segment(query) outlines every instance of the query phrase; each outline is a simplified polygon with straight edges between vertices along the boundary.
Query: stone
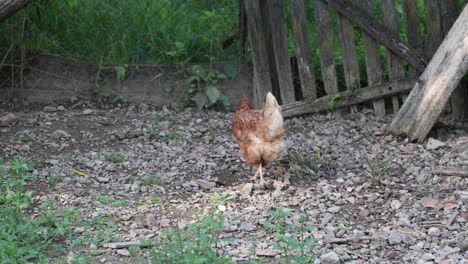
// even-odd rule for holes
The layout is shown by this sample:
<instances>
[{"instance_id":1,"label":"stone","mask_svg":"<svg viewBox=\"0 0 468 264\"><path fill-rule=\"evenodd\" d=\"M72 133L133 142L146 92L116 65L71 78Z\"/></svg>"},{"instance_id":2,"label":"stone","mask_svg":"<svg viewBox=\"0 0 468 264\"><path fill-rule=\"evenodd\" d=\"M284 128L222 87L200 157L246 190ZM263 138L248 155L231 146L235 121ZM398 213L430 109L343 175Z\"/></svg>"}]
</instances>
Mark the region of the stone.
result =
<instances>
[{"instance_id":1,"label":"stone","mask_svg":"<svg viewBox=\"0 0 468 264\"><path fill-rule=\"evenodd\" d=\"M431 150L435 150L442 147L446 146L446 143L443 142L435 139L433 138L429 138L427 143L426 145L426 149Z\"/></svg>"},{"instance_id":2,"label":"stone","mask_svg":"<svg viewBox=\"0 0 468 264\"><path fill-rule=\"evenodd\" d=\"M16 115L15 115L12 113L8 113L0 117L0 126L7 126L15 122L17 119Z\"/></svg>"},{"instance_id":3,"label":"stone","mask_svg":"<svg viewBox=\"0 0 468 264\"><path fill-rule=\"evenodd\" d=\"M400 201L398 200L393 200L390 205L392 209L396 210L399 209L402 205Z\"/></svg>"},{"instance_id":4,"label":"stone","mask_svg":"<svg viewBox=\"0 0 468 264\"><path fill-rule=\"evenodd\" d=\"M336 264L340 263L340 259L337 253L332 251L332 252L327 253L322 255L320 258L321 263L324 264Z\"/></svg>"},{"instance_id":5,"label":"stone","mask_svg":"<svg viewBox=\"0 0 468 264\"><path fill-rule=\"evenodd\" d=\"M106 177L97 177L96 180L100 183L109 183L110 179Z\"/></svg>"},{"instance_id":6,"label":"stone","mask_svg":"<svg viewBox=\"0 0 468 264\"><path fill-rule=\"evenodd\" d=\"M437 237L440 236L440 232L441 233L439 228L435 227L432 227L428 229L428 234L433 237Z\"/></svg>"},{"instance_id":7,"label":"stone","mask_svg":"<svg viewBox=\"0 0 468 264\"><path fill-rule=\"evenodd\" d=\"M52 106L46 106L43 108L43 112L56 112L58 109L56 107Z\"/></svg>"},{"instance_id":8,"label":"stone","mask_svg":"<svg viewBox=\"0 0 468 264\"><path fill-rule=\"evenodd\" d=\"M152 228L156 226L157 226L157 221L154 215L152 214L148 214L146 218L146 223L148 228Z\"/></svg>"},{"instance_id":9,"label":"stone","mask_svg":"<svg viewBox=\"0 0 468 264\"><path fill-rule=\"evenodd\" d=\"M214 182L203 180L198 180L198 185L199 183L200 188L206 191L210 190L216 186L216 183Z\"/></svg>"},{"instance_id":10,"label":"stone","mask_svg":"<svg viewBox=\"0 0 468 264\"><path fill-rule=\"evenodd\" d=\"M388 240L389 244L393 245L396 244L400 244L403 240L403 234L402 234L398 232L394 232L392 233L388 236Z\"/></svg>"},{"instance_id":11,"label":"stone","mask_svg":"<svg viewBox=\"0 0 468 264\"><path fill-rule=\"evenodd\" d=\"M60 129L57 130L52 133L52 135L55 139L66 138L72 137L71 136L71 135L65 131Z\"/></svg>"},{"instance_id":12,"label":"stone","mask_svg":"<svg viewBox=\"0 0 468 264\"><path fill-rule=\"evenodd\" d=\"M86 109L84 110L83 111L83 115L89 115L93 113L93 110L91 109Z\"/></svg>"},{"instance_id":13,"label":"stone","mask_svg":"<svg viewBox=\"0 0 468 264\"><path fill-rule=\"evenodd\" d=\"M159 221L159 225L161 228L165 228L170 227L170 220L168 219L163 219Z\"/></svg>"}]
</instances>

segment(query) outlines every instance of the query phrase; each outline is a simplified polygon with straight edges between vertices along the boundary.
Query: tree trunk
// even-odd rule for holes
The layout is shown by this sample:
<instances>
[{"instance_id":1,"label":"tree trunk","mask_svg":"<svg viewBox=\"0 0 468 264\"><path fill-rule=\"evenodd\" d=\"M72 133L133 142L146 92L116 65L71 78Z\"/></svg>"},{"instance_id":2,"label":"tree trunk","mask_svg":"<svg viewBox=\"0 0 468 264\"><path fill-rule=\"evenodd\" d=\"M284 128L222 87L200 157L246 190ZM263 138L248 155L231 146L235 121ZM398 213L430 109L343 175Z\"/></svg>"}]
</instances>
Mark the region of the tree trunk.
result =
<instances>
[{"instance_id":1,"label":"tree trunk","mask_svg":"<svg viewBox=\"0 0 468 264\"><path fill-rule=\"evenodd\" d=\"M468 69L468 6L467 4L464 9L437 50L431 61L413 88L409 96L395 117L390 126L390 130L397 135L407 135L411 141L416 140L421 143L425 138L443 110L450 96L461 80Z\"/></svg>"},{"instance_id":2,"label":"tree trunk","mask_svg":"<svg viewBox=\"0 0 468 264\"><path fill-rule=\"evenodd\" d=\"M1 22L15 13L33 1L31 0L0 0L0 22Z\"/></svg>"}]
</instances>

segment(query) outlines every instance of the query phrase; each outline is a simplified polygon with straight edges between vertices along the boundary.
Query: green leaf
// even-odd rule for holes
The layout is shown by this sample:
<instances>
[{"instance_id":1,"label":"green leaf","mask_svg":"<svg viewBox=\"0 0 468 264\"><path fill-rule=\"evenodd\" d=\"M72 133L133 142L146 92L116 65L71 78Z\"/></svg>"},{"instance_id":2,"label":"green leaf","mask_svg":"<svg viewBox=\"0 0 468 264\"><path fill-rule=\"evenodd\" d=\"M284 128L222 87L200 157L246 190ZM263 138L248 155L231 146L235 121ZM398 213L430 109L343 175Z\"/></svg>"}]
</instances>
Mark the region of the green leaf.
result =
<instances>
[{"instance_id":1,"label":"green leaf","mask_svg":"<svg viewBox=\"0 0 468 264\"><path fill-rule=\"evenodd\" d=\"M199 109L200 110L205 106L208 100L207 96L203 93L202 92L198 92L195 96L193 100L194 100L197 105L197 106Z\"/></svg>"},{"instance_id":2,"label":"green leaf","mask_svg":"<svg viewBox=\"0 0 468 264\"><path fill-rule=\"evenodd\" d=\"M78 0L67 0L68 5L72 8L74 7L78 4Z\"/></svg>"},{"instance_id":3,"label":"green leaf","mask_svg":"<svg viewBox=\"0 0 468 264\"><path fill-rule=\"evenodd\" d=\"M232 63L229 63L224 66L224 71L228 77L232 79L233 78L238 74L238 67L236 64Z\"/></svg>"},{"instance_id":4,"label":"green leaf","mask_svg":"<svg viewBox=\"0 0 468 264\"><path fill-rule=\"evenodd\" d=\"M214 103L220 98L221 94L219 90L214 86L208 86L206 89L206 96L208 97L210 104L212 104Z\"/></svg>"},{"instance_id":5,"label":"green leaf","mask_svg":"<svg viewBox=\"0 0 468 264\"><path fill-rule=\"evenodd\" d=\"M118 80L123 80L125 76L126 71L125 67L121 66L117 66L115 67L116 75Z\"/></svg>"}]
</instances>

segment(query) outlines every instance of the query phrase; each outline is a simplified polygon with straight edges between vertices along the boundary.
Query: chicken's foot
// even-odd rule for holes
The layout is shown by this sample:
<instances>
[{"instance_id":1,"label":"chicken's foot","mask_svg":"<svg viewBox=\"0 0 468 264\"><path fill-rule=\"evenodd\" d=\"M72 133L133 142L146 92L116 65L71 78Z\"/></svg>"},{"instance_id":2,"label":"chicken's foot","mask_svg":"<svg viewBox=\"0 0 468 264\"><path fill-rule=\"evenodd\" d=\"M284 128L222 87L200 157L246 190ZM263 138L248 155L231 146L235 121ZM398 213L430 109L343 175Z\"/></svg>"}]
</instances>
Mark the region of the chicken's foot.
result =
<instances>
[{"instance_id":1,"label":"chicken's foot","mask_svg":"<svg viewBox=\"0 0 468 264\"><path fill-rule=\"evenodd\" d=\"M254 175L254 176L249 179L255 182L258 176L260 176L260 181L259 185L263 188L266 184L265 180L264 182L263 174L262 165L260 164L257 169L257 170Z\"/></svg>"}]
</instances>

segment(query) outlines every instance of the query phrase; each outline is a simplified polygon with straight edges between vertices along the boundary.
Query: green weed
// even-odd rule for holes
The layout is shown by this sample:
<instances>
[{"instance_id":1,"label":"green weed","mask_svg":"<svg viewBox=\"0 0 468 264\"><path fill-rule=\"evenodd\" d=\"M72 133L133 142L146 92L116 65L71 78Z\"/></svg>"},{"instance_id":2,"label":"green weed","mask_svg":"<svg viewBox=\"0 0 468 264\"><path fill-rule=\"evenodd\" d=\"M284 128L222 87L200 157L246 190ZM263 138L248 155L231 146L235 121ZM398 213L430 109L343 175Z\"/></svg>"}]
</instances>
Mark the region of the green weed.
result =
<instances>
[{"instance_id":1,"label":"green weed","mask_svg":"<svg viewBox=\"0 0 468 264\"><path fill-rule=\"evenodd\" d=\"M52 174L49 178L47 182L48 182L48 184L52 186L56 186L58 183L62 181L62 177L60 175L56 174Z\"/></svg>"},{"instance_id":2,"label":"green weed","mask_svg":"<svg viewBox=\"0 0 468 264\"><path fill-rule=\"evenodd\" d=\"M123 162L125 158L122 154L114 152L112 152L104 155L105 160L108 161L115 163L121 163Z\"/></svg>"},{"instance_id":3,"label":"green weed","mask_svg":"<svg viewBox=\"0 0 468 264\"><path fill-rule=\"evenodd\" d=\"M223 194L216 192L215 192L209 201L211 206L214 208L218 207L220 205L224 205L238 197L237 196L236 194L225 193Z\"/></svg>"},{"instance_id":4,"label":"green weed","mask_svg":"<svg viewBox=\"0 0 468 264\"><path fill-rule=\"evenodd\" d=\"M267 229L267 231L275 235L277 243L273 245L273 249L280 250L284 255L283 263L314 263L315 257L315 240L312 235L313 228L305 222L307 221L307 215L301 215L296 219L291 219L292 215L292 211L279 208L275 211L268 211L268 219L263 223Z\"/></svg>"},{"instance_id":5,"label":"green weed","mask_svg":"<svg viewBox=\"0 0 468 264\"><path fill-rule=\"evenodd\" d=\"M3 263L49 263L51 258L63 254L64 249L63 244L64 241L68 246L73 239L73 233L71 229L75 222L79 214L78 210L72 208L59 212L52 202L47 202L43 203L40 212L32 219L29 211L32 205L32 192L26 189L26 182L32 180L32 175L33 163L26 159L18 157L14 157L8 162L0 161L0 258Z\"/></svg>"},{"instance_id":6,"label":"green weed","mask_svg":"<svg viewBox=\"0 0 468 264\"><path fill-rule=\"evenodd\" d=\"M222 79L227 79L226 75L217 71L213 69L207 69L199 65L195 65L188 68L187 72L189 77L187 79L188 90L189 100L194 103L200 109L207 108L219 103L227 110L231 109L229 100L226 96L221 93L217 86L218 81Z\"/></svg>"},{"instance_id":7,"label":"green weed","mask_svg":"<svg viewBox=\"0 0 468 264\"><path fill-rule=\"evenodd\" d=\"M370 159L366 158L363 165L364 168L370 177L372 181L380 181L381 177L383 177L387 171L388 172L391 168L391 163L390 161L386 161L382 163L376 158L372 159Z\"/></svg>"},{"instance_id":8,"label":"green weed","mask_svg":"<svg viewBox=\"0 0 468 264\"><path fill-rule=\"evenodd\" d=\"M142 185L147 186L159 185L161 182L161 178L159 176L155 175L145 175L141 180Z\"/></svg>"}]
</instances>

